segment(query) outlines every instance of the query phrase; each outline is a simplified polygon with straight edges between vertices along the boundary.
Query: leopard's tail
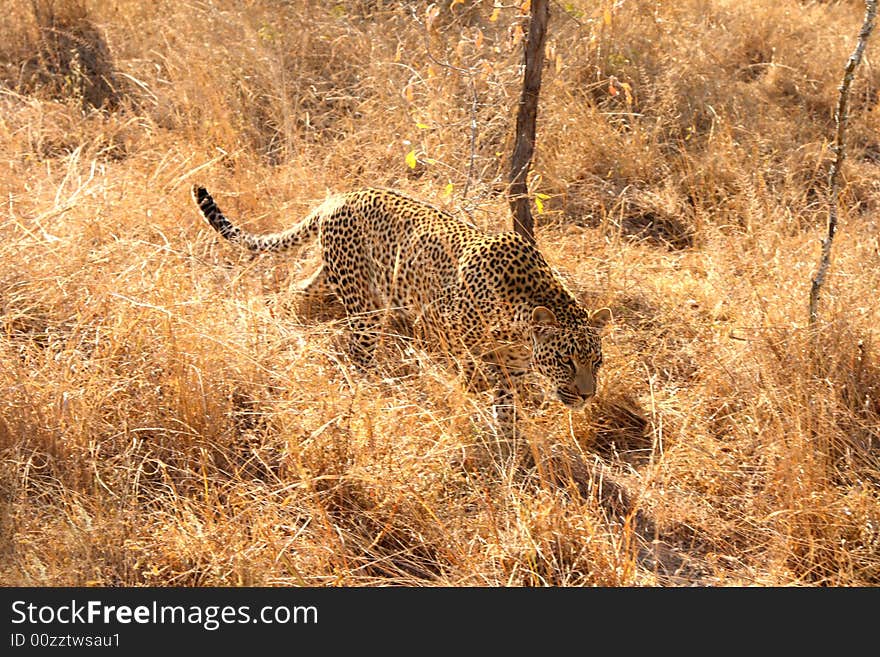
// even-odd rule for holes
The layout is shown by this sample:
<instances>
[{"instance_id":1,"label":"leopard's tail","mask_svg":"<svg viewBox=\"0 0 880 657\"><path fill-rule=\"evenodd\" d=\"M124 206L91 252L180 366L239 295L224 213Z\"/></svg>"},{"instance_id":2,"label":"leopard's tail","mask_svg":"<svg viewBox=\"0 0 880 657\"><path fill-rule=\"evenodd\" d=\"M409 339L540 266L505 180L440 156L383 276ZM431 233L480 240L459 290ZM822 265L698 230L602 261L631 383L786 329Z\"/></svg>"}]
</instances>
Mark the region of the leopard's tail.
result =
<instances>
[{"instance_id":1,"label":"leopard's tail","mask_svg":"<svg viewBox=\"0 0 880 657\"><path fill-rule=\"evenodd\" d=\"M211 195L203 186L193 185L192 190L193 199L204 217L213 228L223 237L246 248L252 252L281 251L294 248L312 239L318 235L321 219L324 213L314 212L297 224L282 232L260 235L251 234L234 225L222 212L215 203Z\"/></svg>"}]
</instances>

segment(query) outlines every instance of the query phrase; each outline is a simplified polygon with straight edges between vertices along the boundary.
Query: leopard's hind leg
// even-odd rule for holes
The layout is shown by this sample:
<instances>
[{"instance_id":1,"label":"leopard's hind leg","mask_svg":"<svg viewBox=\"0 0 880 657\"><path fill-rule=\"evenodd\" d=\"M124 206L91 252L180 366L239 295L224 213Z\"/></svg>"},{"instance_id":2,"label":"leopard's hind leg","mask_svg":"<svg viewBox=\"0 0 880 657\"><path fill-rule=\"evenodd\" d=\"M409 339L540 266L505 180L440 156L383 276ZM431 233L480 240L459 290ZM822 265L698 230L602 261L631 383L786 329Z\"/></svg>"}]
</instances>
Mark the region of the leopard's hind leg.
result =
<instances>
[{"instance_id":1,"label":"leopard's hind leg","mask_svg":"<svg viewBox=\"0 0 880 657\"><path fill-rule=\"evenodd\" d=\"M379 337L380 315L364 271L352 266L343 273L337 275L327 274L327 281L343 305L350 333L349 342L349 353L356 366L362 369L368 369L373 363Z\"/></svg>"},{"instance_id":2,"label":"leopard's hind leg","mask_svg":"<svg viewBox=\"0 0 880 657\"><path fill-rule=\"evenodd\" d=\"M325 264L321 263L317 270L304 279L297 281L293 289L295 293L295 301L298 312L302 313L306 316L317 317L323 316L329 309L334 308L339 300L335 292L335 288L331 281Z\"/></svg>"},{"instance_id":3,"label":"leopard's hind leg","mask_svg":"<svg viewBox=\"0 0 880 657\"><path fill-rule=\"evenodd\" d=\"M322 263L315 272L305 279L297 283L297 288L299 292L308 297L323 296L329 294L332 290L327 272L323 263Z\"/></svg>"}]
</instances>

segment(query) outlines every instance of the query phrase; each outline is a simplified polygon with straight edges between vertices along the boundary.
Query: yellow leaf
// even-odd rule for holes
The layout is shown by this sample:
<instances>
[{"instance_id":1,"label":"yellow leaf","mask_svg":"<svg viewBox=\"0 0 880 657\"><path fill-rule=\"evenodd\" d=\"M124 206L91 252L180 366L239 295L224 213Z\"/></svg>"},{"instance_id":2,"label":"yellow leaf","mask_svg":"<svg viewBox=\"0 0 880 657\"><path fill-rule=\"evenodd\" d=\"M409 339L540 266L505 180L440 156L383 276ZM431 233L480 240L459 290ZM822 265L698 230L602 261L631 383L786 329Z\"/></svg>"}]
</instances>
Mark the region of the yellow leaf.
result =
<instances>
[{"instance_id":1,"label":"yellow leaf","mask_svg":"<svg viewBox=\"0 0 880 657\"><path fill-rule=\"evenodd\" d=\"M410 150L405 157L405 161L408 167L414 170L418 162L415 150Z\"/></svg>"},{"instance_id":2,"label":"yellow leaf","mask_svg":"<svg viewBox=\"0 0 880 657\"><path fill-rule=\"evenodd\" d=\"M633 100L632 89L630 84L625 82L620 84L623 89L625 94L626 102L627 106L631 108L633 104Z\"/></svg>"},{"instance_id":3,"label":"yellow leaf","mask_svg":"<svg viewBox=\"0 0 880 657\"><path fill-rule=\"evenodd\" d=\"M421 122L416 122L416 127L423 130L427 130L431 127Z\"/></svg>"},{"instance_id":4,"label":"yellow leaf","mask_svg":"<svg viewBox=\"0 0 880 657\"><path fill-rule=\"evenodd\" d=\"M500 7L495 7L492 12L489 18L490 23L491 22L495 22L498 20L500 12Z\"/></svg>"},{"instance_id":5,"label":"yellow leaf","mask_svg":"<svg viewBox=\"0 0 880 657\"><path fill-rule=\"evenodd\" d=\"M528 14L530 10L531 0L524 0L526 1L522 3L520 7L520 12L524 15Z\"/></svg>"},{"instance_id":6,"label":"yellow leaf","mask_svg":"<svg viewBox=\"0 0 880 657\"><path fill-rule=\"evenodd\" d=\"M450 5L450 10L454 9L456 5L460 4L464 4L464 0L452 0L451 4Z\"/></svg>"},{"instance_id":7,"label":"yellow leaf","mask_svg":"<svg viewBox=\"0 0 880 657\"><path fill-rule=\"evenodd\" d=\"M512 48L516 47L524 38L524 32L522 26L517 22L510 30L510 40L509 47Z\"/></svg>"},{"instance_id":8,"label":"yellow leaf","mask_svg":"<svg viewBox=\"0 0 880 657\"><path fill-rule=\"evenodd\" d=\"M413 86L412 84L408 84L405 89L404 93L405 97L408 102L412 103L414 99Z\"/></svg>"},{"instance_id":9,"label":"yellow leaf","mask_svg":"<svg viewBox=\"0 0 880 657\"><path fill-rule=\"evenodd\" d=\"M454 187L453 183L449 182L445 187L444 192L444 196L447 197L451 197L453 192Z\"/></svg>"},{"instance_id":10,"label":"yellow leaf","mask_svg":"<svg viewBox=\"0 0 880 657\"><path fill-rule=\"evenodd\" d=\"M539 214L544 214L544 201L545 201L551 198L550 195L543 193L535 193L535 204L537 208Z\"/></svg>"},{"instance_id":11,"label":"yellow leaf","mask_svg":"<svg viewBox=\"0 0 880 657\"><path fill-rule=\"evenodd\" d=\"M605 24L610 27L612 24L612 13L610 5L606 5L603 18Z\"/></svg>"}]
</instances>

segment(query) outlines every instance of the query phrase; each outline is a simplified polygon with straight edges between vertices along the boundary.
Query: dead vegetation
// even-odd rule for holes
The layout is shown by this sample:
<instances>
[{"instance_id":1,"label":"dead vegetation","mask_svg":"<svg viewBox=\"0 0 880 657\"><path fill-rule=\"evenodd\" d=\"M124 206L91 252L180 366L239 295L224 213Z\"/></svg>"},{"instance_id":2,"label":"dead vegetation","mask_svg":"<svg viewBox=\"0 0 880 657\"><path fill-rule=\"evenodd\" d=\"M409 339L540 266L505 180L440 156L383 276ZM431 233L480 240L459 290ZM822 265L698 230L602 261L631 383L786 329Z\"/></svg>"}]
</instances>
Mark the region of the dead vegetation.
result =
<instances>
[{"instance_id":1,"label":"dead vegetation","mask_svg":"<svg viewBox=\"0 0 880 657\"><path fill-rule=\"evenodd\" d=\"M483 2L416 2L92 2L88 0L12 0L0 29L0 569L6 585L802 585L865 586L880 580L880 410L877 90L880 77L869 53L854 81L837 242L815 337L807 328L807 298L827 209L825 186L837 85L864 10L861 2L553 2L531 190L543 195L537 243L588 304L612 308L599 400L581 416L537 395L524 422L532 464L515 469L493 457L485 397L465 391L455 374L409 341L389 338L378 373L364 378L349 367L339 315L306 313L288 300L296 280L310 273L311 259L242 256L203 227L187 196L196 179L223 193L229 213L257 231L285 227L328 191L384 184L445 205L489 230L510 227L504 192L521 61L517 10Z\"/></svg>"}]
</instances>

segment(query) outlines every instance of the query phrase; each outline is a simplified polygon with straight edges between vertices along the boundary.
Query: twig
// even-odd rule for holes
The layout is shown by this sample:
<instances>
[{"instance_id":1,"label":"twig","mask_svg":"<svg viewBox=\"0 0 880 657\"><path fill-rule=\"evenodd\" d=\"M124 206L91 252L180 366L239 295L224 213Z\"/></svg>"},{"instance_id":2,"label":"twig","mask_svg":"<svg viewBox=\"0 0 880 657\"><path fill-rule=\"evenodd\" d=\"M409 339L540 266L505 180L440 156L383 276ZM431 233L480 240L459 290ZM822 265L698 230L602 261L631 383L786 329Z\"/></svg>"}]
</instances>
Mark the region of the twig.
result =
<instances>
[{"instance_id":1,"label":"twig","mask_svg":"<svg viewBox=\"0 0 880 657\"><path fill-rule=\"evenodd\" d=\"M433 63L464 75L468 76L470 83L472 95L471 117L470 126L471 130L470 139L470 156L467 177L463 189L462 198L466 199L471 183L474 170L475 162L476 139L478 126L477 121L478 101L478 97L476 89L475 78L476 73L474 68L464 68L453 65L446 61L440 61L432 54L430 46L428 30L426 29L424 33L425 50L428 57Z\"/></svg>"},{"instance_id":2,"label":"twig","mask_svg":"<svg viewBox=\"0 0 880 657\"><path fill-rule=\"evenodd\" d=\"M873 29L877 11L877 0L866 0L866 11L864 21L858 39L857 45L846 64L843 80L839 90L839 97L835 116L836 128L835 145L831 148L836 154L829 171L829 207L827 236L823 239L820 263L815 277L812 281L809 304L809 321L811 326L816 323L818 315L818 297L826 276L830 262L830 254L834 236L837 228L839 196L839 175L845 156L845 132L848 115L848 97L855 69L860 62L869 37Z\"/></svg>"},{"instance_id":3,"label":"twig","mask_svg":"<svg viewBox=\"0 0 880 657\"><path fill-rule=\"evenodd\" d=\"M477 120L478 100L474 75L475 74L471 73L470 80L472 95L471 122L470 147L470 152L467 178L462 193L462 198L466 200L474 171L476 151Z\"/></svg>"}]
</instances>

